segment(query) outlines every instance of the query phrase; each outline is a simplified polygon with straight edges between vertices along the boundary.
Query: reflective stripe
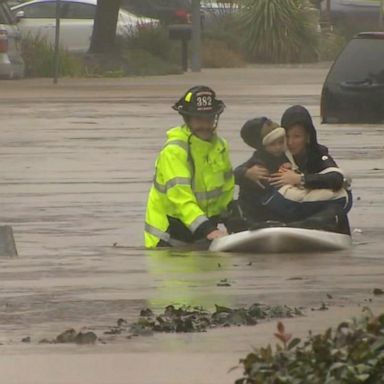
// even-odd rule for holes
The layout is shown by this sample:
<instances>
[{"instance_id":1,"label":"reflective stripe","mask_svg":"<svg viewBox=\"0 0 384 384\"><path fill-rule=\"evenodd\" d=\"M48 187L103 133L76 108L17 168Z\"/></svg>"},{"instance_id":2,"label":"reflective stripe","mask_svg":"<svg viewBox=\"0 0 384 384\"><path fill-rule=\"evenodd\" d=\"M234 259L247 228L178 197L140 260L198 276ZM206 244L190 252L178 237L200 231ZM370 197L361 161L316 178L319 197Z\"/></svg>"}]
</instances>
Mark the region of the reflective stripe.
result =
<instances>
[{"instance_id":1,"label":"reflective stripe","mask_svg":"<svg viewBox=\"0 0 384 384\"><path fill-rule=\"evenodd\" d=\"M173 140L166 142L164 146L165 147L169 145L176 145L182 148L187 151L189 150L189 146L187 142L180 140Z\"/></svg>"},{"instance_id":2,"label":"reflective stripe","mask_svg":"<svg viewBox=\"0 0 384 384\"><path fill-rule=\"evenodd\" d=\"M156 180L155 178L153 181L153 185L156 190L161 193L165 194L167 191L167 189L165 185L159 184Z\"/></svg>"},{"instance_id":3,"label":"reflective stripe","mask_svg":"<svg viewBox=\"0 0 384 384\"><path fill-rule=\"evenodd\" d=\"M166 242L169 242L170 240L170 236L169 234L158 229L147 223L145 223L145 231L150 234Z\"/></svg>"},{"instance_id":4,"label":"reflective stripe","mask_svg":"<svg viewBox=\"0 0 384 384\"><path fill-rule=\"evenodd\" d=\"M165 193L171 188L177 185L187 185L191 186L191 179L189 178L180 177L176 177L170 180L164 185L157 182L156 179L153 182L155 189L161 193Z\"/></svg>"},{"instance_id":5,"label":"reflective stripe","mask_svg":"<svg viewBox=\"0 0 384 384\"><path fill-rule=\"evenodd\" d=\"M223 194L225 193L221 187L220 187L211 191L205 192L195 192L196 199L199 201L204 201L215 198L219 197Z\"/></svg>"},{"instance_id":6,"label":"reflective stripe","mask_svg":"<svg viewBox=\"0 0 384 384\"><path fill-rule=\"evenodd\" d=\"M181 247L186 245L188 244L184 242L179 240L173 239L170 236L167 232L164 232L154 227L147 223L145 223L145 231L150 234L164 241L170 245L174 247Z\"/></svg>"},{"instance_id":7,"label":"reflective stripe","mask_svg":"<svg viewBox=\"0 0 384 384\"><path fill-rule=\"evenodd\" d=\"M197 230L200 225L209 220L208 219L206 216L202 215L203 216L200 216L192 222L192 223L189 227L190 231L193 233Z\"/></svg>"}]
</instances>

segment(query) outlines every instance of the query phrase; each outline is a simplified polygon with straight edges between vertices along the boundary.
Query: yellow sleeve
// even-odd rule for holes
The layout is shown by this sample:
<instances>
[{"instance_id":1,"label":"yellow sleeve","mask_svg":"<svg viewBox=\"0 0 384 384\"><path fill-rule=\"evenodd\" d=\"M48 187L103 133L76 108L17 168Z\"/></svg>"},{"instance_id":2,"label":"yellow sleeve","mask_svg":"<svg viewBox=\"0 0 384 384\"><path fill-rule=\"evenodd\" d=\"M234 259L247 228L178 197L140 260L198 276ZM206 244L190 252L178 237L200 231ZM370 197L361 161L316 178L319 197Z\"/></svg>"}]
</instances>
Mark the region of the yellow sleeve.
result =
<instances>
[{"instance_id":1,"label":"yellow sleeve","mask_svg":"<svg viewBox=\"0 0 384 384\"><path fill-rule=\"evenodd\" d=\"M192 189L192 171L187 152L185 149L175 145L169 145L161 151L157 164L155 186L160 192L165 193L168 199L171 203L178 219L182 221L190 230L193 234L199 226L208 220L204 212L200 207L197 201L194 193Z\"/></svg>"}]
</instances>

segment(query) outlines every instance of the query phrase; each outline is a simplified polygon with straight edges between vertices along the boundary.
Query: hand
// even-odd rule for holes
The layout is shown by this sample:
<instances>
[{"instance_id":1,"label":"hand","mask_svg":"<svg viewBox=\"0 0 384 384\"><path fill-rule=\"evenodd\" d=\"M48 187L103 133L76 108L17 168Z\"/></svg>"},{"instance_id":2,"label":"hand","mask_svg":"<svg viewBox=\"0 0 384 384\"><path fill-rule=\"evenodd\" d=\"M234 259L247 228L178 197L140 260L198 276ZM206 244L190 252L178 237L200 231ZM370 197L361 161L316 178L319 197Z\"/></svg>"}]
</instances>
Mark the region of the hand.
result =
<instances>
[{"instance_id":1,"label":"hand","mask_svg":"<svg viewBox=\"0 0 384 384\"><path fill-rule=\"evenodd\" d=\"M274 173L270 179L270 185L274 186L275 187L281 187L285 185L299 185L301 180L301 175L291 170L287 170L284 172Z\"/></svg>"},{"instance_id":2,"label":"hand","mask_svg":"<svg viewBox=\"0 0 384 384\"><path fill-rule=\"evenodd\" d=\"M283 164L280 167L278 172L281 173L279 172L284 172L288 170L291 170L292 168L292 164L288 162Z\"/></svg>"},{"instance_id":3,"label":"hand","mask_svg":"<svg viewBox=\"0 0 384 384\"><path fill-rule=\"evenodd\" d=\"M265 167L257 165L255 165L245 171L245 177L254 182L264 181L268 181L269 177L269 173L267 169Z\"/></svg>"},{"instance_id":4,"label":"hand","mask_svg":"<svg viewBox=\"0 0 384 384\"><path fill-rule=\"evenodd\" d=\"M207 235L207 239L210 240L212 240L226 236L228 234L224 231L220 230L216 229L217 230L214 230Z\"/></svg>"}]
</instances>

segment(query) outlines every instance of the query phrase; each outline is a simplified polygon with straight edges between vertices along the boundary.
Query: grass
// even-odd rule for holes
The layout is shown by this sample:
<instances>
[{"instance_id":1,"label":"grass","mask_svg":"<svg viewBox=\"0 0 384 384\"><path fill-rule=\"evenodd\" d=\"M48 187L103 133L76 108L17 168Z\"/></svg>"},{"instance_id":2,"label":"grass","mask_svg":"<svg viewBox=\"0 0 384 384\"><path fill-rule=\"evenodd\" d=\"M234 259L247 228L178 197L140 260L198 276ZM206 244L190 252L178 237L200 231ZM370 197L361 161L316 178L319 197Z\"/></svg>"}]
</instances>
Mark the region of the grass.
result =
<instances>
[{"instance_id":1,"label":"grass","mask_svg":"<svg viewBox=\"0 0 384 384\"><path fill-rule=\"evenodd\" d=\"M54 73L54 48L48 42L46 38L39 36L25 36L22 40L21 48L23 57L25 64L25 73L26 77L52 77ZM71 77L87 76L87 69L83 64L82 60L62 49L60 49L59 54L60 65L59 70L60 76Z\"/></svg>"}]
</instances>

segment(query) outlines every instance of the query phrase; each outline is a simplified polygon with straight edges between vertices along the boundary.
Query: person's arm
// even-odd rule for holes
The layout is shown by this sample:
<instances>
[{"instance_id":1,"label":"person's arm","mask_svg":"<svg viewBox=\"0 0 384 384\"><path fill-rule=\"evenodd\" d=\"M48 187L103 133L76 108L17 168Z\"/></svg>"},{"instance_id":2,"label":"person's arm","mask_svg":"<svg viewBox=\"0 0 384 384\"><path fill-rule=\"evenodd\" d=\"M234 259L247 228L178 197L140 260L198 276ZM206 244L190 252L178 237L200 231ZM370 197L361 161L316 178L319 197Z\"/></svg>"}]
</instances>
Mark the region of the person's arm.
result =
<instances>
[{"instance_id":1,"label":"person's arm","mask_svg":"<svg viewBox=\"0 0 384 384\"><path fill-rule=\"evenodd\" d=\"M252 157L242 164L235 168L234 173L235 178L235 182L238 186L239 185L243 182L248 180L245 175L248 169L252 167L253 165L257 164L255 161L254 157L252 155Z\"/></svg>"},{"instance_id":2,"label":"person's arm","mask_svg":"<svg viewBox=\"0 0 384 384\"><path fill-rule=\"evenodd\" d=\"M235 184L242 186L254 187L258 187L265 188L261 183L267 181L269 174L268 170L264 166L263 162L253 156L249 160L237 167L234 172L235 178Z\"/></svg>"},{"instance_id":3,"label":"person's arm","mask_svg":"<svg viewBox=\"0 0 384 384\"><path fill-rule=\"evenodd\" d=\"M344 181L344 177L342 173L337 171L331 171L330 169L328 173L312 174L304 175L303 178L304 183L303 183L306 188L313 189L331 189L335 191L339 190L343 187Z\"/></svg>"},{"instance_id":4,"label":"person's arm","mask_svg":"<svg viewBox=\"0 0 384 384\"><path fill-rule=\"evenodd\" d=\"M333 158L332 158L327 151L323 153L319 162L319 169L317 173L313 174L308 174L304 176L304 186L310 189L331 189L335 191L339 190L343 187L344 183L344 175Z\"/></svg>"},{"instance_id":5,"label":"person's arm","mask_svg":"<svg viewBox=\"0 0 384 384\"><path fill-rule=\"evenodd\" d=\"M177 213L177 217L196 237L200 238L208 237L208 235L217 230L217 226L211 222L199 205L192 189L191 171L187 153L184 149L177 146L167 146L161 153L157 165L157 169L162 171L158 173L157 181L162 184L160 187L167 196L172 205L176 208Z\"/></svg>"},{"instance_id":6,"label":"person's arm","mask_svg":"<svg viewBox=\"0 0 384 384\"><path fill-rule=\"evenodd\" d=\"M344 184L344 174L338 167L336 163L331 156L327 154L322 156L318 164L319 173L314 173L300 174L295 171L289 170L272 175L271 182L271 186L280 187L286 185L302 186L309 189L330 189L336 191L341 189Z\"/></svg>"}]
</instances>

